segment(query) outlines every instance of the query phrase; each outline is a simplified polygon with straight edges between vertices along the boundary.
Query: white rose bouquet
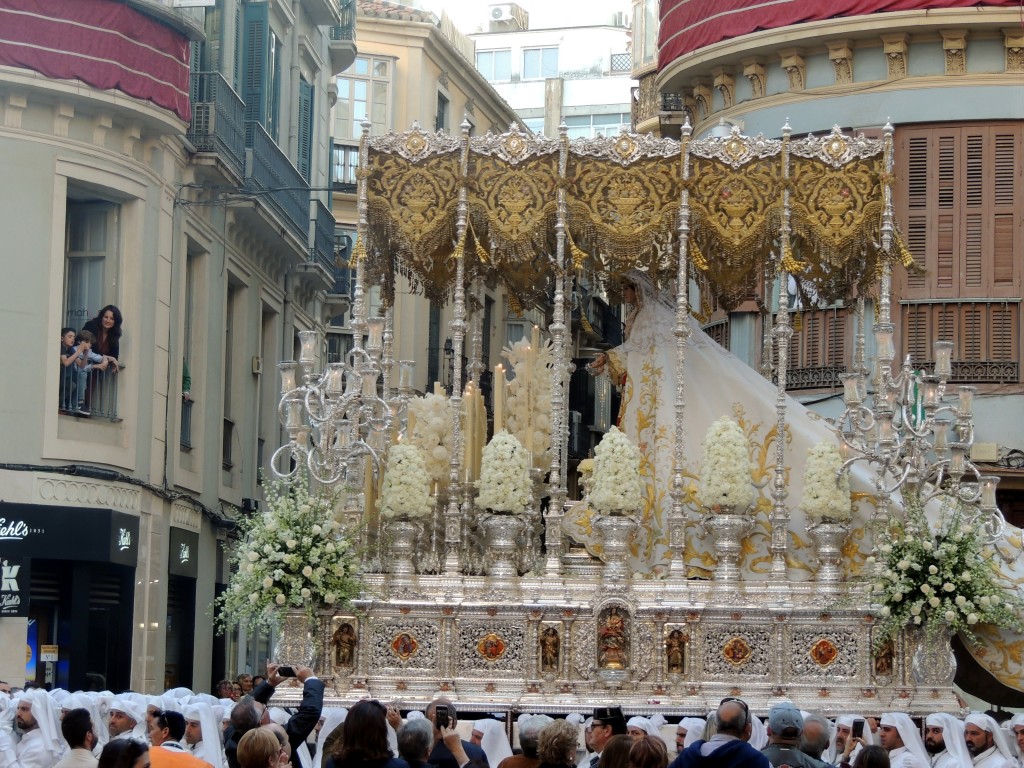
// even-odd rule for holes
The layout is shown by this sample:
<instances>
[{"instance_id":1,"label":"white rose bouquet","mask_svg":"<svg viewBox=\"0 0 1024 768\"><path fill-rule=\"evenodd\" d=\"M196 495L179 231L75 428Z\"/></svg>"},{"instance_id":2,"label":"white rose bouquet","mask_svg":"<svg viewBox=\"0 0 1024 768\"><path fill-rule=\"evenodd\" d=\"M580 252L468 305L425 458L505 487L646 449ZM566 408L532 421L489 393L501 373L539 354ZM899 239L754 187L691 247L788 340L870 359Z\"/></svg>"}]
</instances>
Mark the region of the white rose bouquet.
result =
<instances>
[{"instance_id":1,"label":"white rose bouquet","mask_svg":"<svg viewBox=\"0 0 1024 768\"><path fill-rule=\"evenodd\" d=\"M852 510L848 472L836 477L843 463L840 453L834 442L825 440L809 449L804 478L802 508L807 516L813 521L829 520L836 522L844 522L850 519Z\"/></svg>"},{"instance_id":2,"label":"white rose bouquet","mask_svg":"<svg viewBox=\"0 0 1024 768\"><path fill-rule=\"evenodd\" d=\"M595 449L593 476L594 480L590 495L590 504L600 512L608 514L635 512L643 503L643 486L640 476L640 451L618 427L612 426Z\"/></svg>"},{"instance_id":3,"label":"white rose bouquet","mask_svg":"<svg viewBox=\"0 0 1024 768\"><path fill-rule=\"evenodd\" d=\"M433 512L429 492L429 481L421 450L416 446L409 443L400 443L390 447L387 457L381 491L380 512L384 518L417 518L429 515Z\"/></svg>"},{"instance_id":4,"label":"white rose bouquet","mask_svg":"<svg viewBox=\"0 0 1024 768\"><path fill-rule=\"evenodd\" d=\"M880 646L907 625L923 627L928 636L934 636L943 626L961 634L973 644L979 643L971 628L978 624L990 624L1019 632L1024 631L1024 602L1017 594L1001 587L996 580L997 572L990 557L983 552L979 526L967 525L959 506L952 507L949 515L943 514L937 526L931 526L917 497L904 497L906 520L893 528L879 550L883 568L880 581L868 587L873 590L881 606L879 613L882 620L876 632L876 647Z\"/></svg>"},{"instance_id":5,"label":"white rose bouquet","mask_svg":"<svg viewBox=\"0 0 1024 768\"><path fill-rule=\"evenodd\" d=\"M476 502L478 507L489 509L496 512L522 512L531 502L529 467L529 456L517 438L505 430L500 430L485 447L482 452L479 491Z\"/></svg>"},{"instance_id":6,"label":"white rose bouquet","mask_svg":"<svg viewBox=\"0 0 1024 768\"><path fill-rule=\"evenodd\" d=\"M280 480L264 484L265 512L237 520L240 540L230 558L232 575L226 592L215 601L217 629L222 632L237 625L276 626L282 609L305 609L311 619L320 605L341 606L359 594L362 584L358 571L359 557L352 539L333 517L334 498L326 493L311 493L306 479L290 485Z\"/></svg>"},{"instance_id":7,"label":"white rose bouquet","mask_svg":"<svg viewBox=\"0 0 1024 768\"><path fill-rule=\"evenodd\" d=\"M421 450L429 480L444 486L448 483L453 439L453 422L448 399L444 396L431 393L421 397L411 398L408 404L409 412L415 416L415 422L412 434L408 436L408 442Z\"/></svg>"},{"instance_id":8,"label":"white rose bouquet","mask_svg":"<svg viewBox=\"0 0 1024 768\"><path fill-rule=\"evenodd\" d=\"M701 474L697 497L700 504L709 509L716 510L720 507L734 507L739 512L746 510L755 499L751 480L752 470L746 437L737 422L728 416L724 416L713 423L707 432L702 447Z\"/></svg>"}]
</instances>

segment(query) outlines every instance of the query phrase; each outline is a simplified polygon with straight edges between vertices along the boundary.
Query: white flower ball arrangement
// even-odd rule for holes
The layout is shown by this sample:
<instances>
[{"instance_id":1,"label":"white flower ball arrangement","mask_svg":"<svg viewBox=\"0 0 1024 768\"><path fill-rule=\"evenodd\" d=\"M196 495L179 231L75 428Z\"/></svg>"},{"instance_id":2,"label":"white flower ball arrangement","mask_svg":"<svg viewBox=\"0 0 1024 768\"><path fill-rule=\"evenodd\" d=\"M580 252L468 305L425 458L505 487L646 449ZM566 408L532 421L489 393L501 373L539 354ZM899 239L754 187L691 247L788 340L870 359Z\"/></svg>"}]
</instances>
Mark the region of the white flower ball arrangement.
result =
<instances>
[{"instance_id":1,"label":"white flower ball arrangement","mask_svg":"<svg viewBox=\"0 0 1024 768\"><path fill-rule=\"evenodd\" d=\"M641 506L643 499L643 486L640 476L640 451L618 427L612 426L595 449L594 466L594 480L590 495L590 504L600 512L608 514L634 512Z\"/></svg>"},{"instance_id":2,"label":"white flower ball arrangement","mask_svg":"<svg viewBox=\"0 0 1024 768\"><path fill-rule=\"evenodd\" d=\"M453 439L453 422L448 399L442 395L430 393L424 396L410 399L408 407L415 420L413 431L408 437L408 443L421 449L424 463L429 480L444 485L448 483Z\"/></svg>"},{"instance_id":3,"label":"white flower ball arrangement","mask_svg":"<svg viewBox=\"0 0 1024 768\"><path fill-rule=\"evenodd\" d=\"M407 443L400 443L391 447L388 454L381 493L380 511L382 516L389 519L404 517L409 518L425 517L433 512L429 494L429 481L420 449L414 445Z\"/></svg>"},{"instance_id":4,"label":"white flower ball arrangement","mask_svg":"<svg viewBox=\"0 0 1024 768\"><path fill-rule=\"evenodd\" d=\"M517 438L505 430L501 430L484 448L482 454L477 506L497 512L521 512L529 505L531 498L530 491L529 456Z\"/></svg>"},{"instance_id":5,"label":"white flower ball arrangement","mask_svg":"<svg viewBox=\"0 0 1024 768\"><path fill-rule=\"evenodd\" d=\"M737 422L728 416L724 416L713 423L707 432L703 443L700 480L697 497L700 504L709 509L716 511L722 508L734 507L736 512L742 512L750 506L755 498L751 481L752 467L750 462L746 437Z\"/></svg>"},{"instance_id":6,"label":"white flower ball arrangement","mask_svg":"<svg viewBox=\"0 0 1024 768\"><path fill-rule=\"evenodd\" d=\"M808 518L815 521L828 520L838 522L850 521L852 510L849 477L848 473L844 473L837 479L836 475L843 463L840 453L834 442L825 440L809 449L804 479L802 507Z\"/></svg>"},{"instance_id":7,"label":"white flower ball arrangement","mask_svg":"<svg viewBox=\"0 0 1024 768\"><path fill-rule=\"evenodd\" d=\"M549 341L542 342L537 350L531 350L530 339L524 338L503 349L502 355L508 362L515 377L508 383L508 398L506 402L506 426L509 432L515 436L523 446L531 446L527 432L532 431L532 452L535 467L545 469L550 463L550 446L552 393L551 370L554 363L553 348Z\"/></svg>"}]
</instances>

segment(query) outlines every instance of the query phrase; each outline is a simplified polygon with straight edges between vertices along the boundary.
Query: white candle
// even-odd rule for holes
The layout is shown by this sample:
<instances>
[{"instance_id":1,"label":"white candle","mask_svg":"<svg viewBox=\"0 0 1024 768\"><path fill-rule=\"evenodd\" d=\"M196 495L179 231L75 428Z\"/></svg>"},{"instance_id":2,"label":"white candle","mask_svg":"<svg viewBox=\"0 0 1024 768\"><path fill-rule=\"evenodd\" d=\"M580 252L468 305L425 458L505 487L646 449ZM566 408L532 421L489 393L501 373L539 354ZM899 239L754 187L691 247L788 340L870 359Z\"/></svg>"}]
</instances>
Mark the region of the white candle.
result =
<instances>
[{"instance_id":1,"label":"white candle","mask_svg":"<svg viewBox=\"0 0 1024 768\"><path fill-rule=\"evenodd\" d=\"M440 382L436 381L434 383L434 387L433 391L435 395L439 395L444 396L444 391L442 387Z\"/></svg>"},{"instance_id":2,"label":"white candle","mask_svg":"<svg viewBox=\"0 0 1024 768\"><path fill-rule=\"evenodd\" d=\"M505 391L505 378L504 369L502 364L497 364L494 370L494 396L493 405L494 425L493 430L495 435L503 429L503 418Z\"/></svg>"}]
</instances>

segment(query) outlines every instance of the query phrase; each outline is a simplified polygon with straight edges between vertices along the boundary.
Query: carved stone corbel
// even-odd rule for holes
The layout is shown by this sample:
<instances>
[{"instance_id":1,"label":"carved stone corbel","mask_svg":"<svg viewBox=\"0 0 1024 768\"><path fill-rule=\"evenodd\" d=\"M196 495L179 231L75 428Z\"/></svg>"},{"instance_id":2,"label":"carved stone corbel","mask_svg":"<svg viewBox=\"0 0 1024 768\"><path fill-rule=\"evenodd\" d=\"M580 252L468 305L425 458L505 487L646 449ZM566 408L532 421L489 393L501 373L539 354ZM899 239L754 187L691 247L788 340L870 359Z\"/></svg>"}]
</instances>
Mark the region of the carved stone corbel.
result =
<instances>
[{"instance_id":1,"label":"carved stone corbel","mask_svg":"<svg viewBox=\"0 0 1024 768\"><path fill-rule=\"evenodd\" d=\"M712 71L714 87L718 90L722 97L723 101L723 108L729 108L735 104L735 77L730 68L720 67Z\"/></svg>"},{"instance_id":2,"label":"carved stone corbel","mask_svg":"<svg viewBox=\"0 0 1024 768\"><path fill-rule=\"evenodd\" d=\"M693 97L700 115L701 119L709 117L713 111L712 102L712 94L708 81L704 78L696 78L693 82Z\"/></svg>"},{"instance_id":3,"label":"carved stone corbel","mask_svg":"<svg viewBox=\"0 0 1024 768\"><path fill-rule=\"evenodd\" d=\"M23 113L27 108L28 99L27 94L18 92L9 92L6 97L3 113L3 123L6 128L21 129Z\"/></svg>"},{"instance_id":4,"label":"carved stone corbel","mask_svg":"<svg viewBox=\"0 0 1024 768\"><path fill-rule=\"evenodd\" d=\"M788 48L780 51L781 66L786 72L789 82L789 91L803 91L806 86L806 62L803 54L803 50L798 48Z\"/></svg>"},{"instance_id":5,"label":"carved stone corbel","mask_svg":"<svg viewBox=\"0 0 1024 768\"><path fill-rule=\"evenodd\" d=\"M964 28L956 30L941 30L940 33L943 39L943 46L945 57L945 75L961 75L966 73L966 42L967 32Z\"/></svg>"},{"instance_id":6,"label":"carved stone corbel","mask_svg":"<svg viewBox=\"0 0 1024 768\"><path fill-rule=\"evenodd\" d=\"M1005 71L1008 73L1019 73L1024 72L1024 29L1017 27L1003 29L1005 50L1006 48Z\"/></svg>"},{"instance_id":7,"label":"carved stone corbel","mask_svg":"<svg viewBox=\"0 0 1024 768\"><path fill-rule=\"evenodd\" d=\"M766 92L766 78L764 60L760 58L751 58L743 61L743 73L750 83L753 98L759 98L764 96Z\"/></svg>"},{"instance_id":8,"label":"carved stone corbel","mask_svg":"<svg viewBox=\"0 0 1024 768\"><path fill-rule=\"evenodd\" d=\"M909 48L908 40L909 36L905 33L882 35L884 51L887 63L887 79L894 80L905 78L908 72L907 65L907 59Z\"/></svg>"},{"instance_id":9,"label":"carved stone corbel","mask_svg":"<svg viewBox=\"0 0 1024 768\"><path fill-rule=\"evenodd\" d=\"M844 39L827 42L829 56L834 68L836 85L846 85L854 83L853 70L853 46L851 40Z\"/></svg>"}]
</instances>

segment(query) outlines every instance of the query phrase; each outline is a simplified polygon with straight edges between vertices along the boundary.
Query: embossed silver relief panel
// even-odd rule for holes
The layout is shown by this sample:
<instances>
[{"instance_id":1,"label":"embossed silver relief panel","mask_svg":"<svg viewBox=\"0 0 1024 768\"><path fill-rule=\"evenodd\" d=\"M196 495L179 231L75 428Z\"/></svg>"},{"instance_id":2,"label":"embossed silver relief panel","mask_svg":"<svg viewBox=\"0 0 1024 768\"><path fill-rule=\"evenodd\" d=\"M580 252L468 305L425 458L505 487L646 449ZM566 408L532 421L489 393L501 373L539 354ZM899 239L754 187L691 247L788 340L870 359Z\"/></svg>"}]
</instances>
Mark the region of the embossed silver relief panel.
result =
<instances>
[{"instance_id":1,"label":"embossed silver relief panel","mask_svg":"<svg viewBox=\"0 0 1024 768\"><path fill-rule=\"evenodd\" d=\"M728 625L720 627L711 626L705 629L698 639L699 654L698 658L704 674L713 677L731 678L768 677L771 673L771 662L775 654L773 630L740 625Z\"/></svg>"},{"instance_id":2,"label":"embossed silver relief panel","mask_svg":"<svg viewBox=\"0 0 1024 768\"><path fill-rule=\"evenodd\" d=\"M836 628L793 628L789 646L789 669L786 674L793 680L799 682L801 678L808 677L827 679L854 679L859 676L858 661L861 650L860 639L855 631Z\"/></svg>"},{"instance_id":3,"label":"embossed silver relief panel","mask_svg":"<svg viewBox=\"0 0 1024 768\"><path fill-rule=\"evenodd\" d=\"M499 677L524 676L527 672L528 650L526 646L526 630L523 624L476 620L460 621L457 631L460 674L469 677Z\"/></svg>"},{"instance_id":4,"label":"embossed silver relief panel","mask_svg":"<svg viewBox=\"0 0 1024 768\"><path fill-rule=\"evenodd\" d=\"M440 673L440 629L437 621L390 619L370 622L370 649L369 667L375 673L390 669L413 670L422 670L426 672Z\"/></svg>"}]
</instances>

